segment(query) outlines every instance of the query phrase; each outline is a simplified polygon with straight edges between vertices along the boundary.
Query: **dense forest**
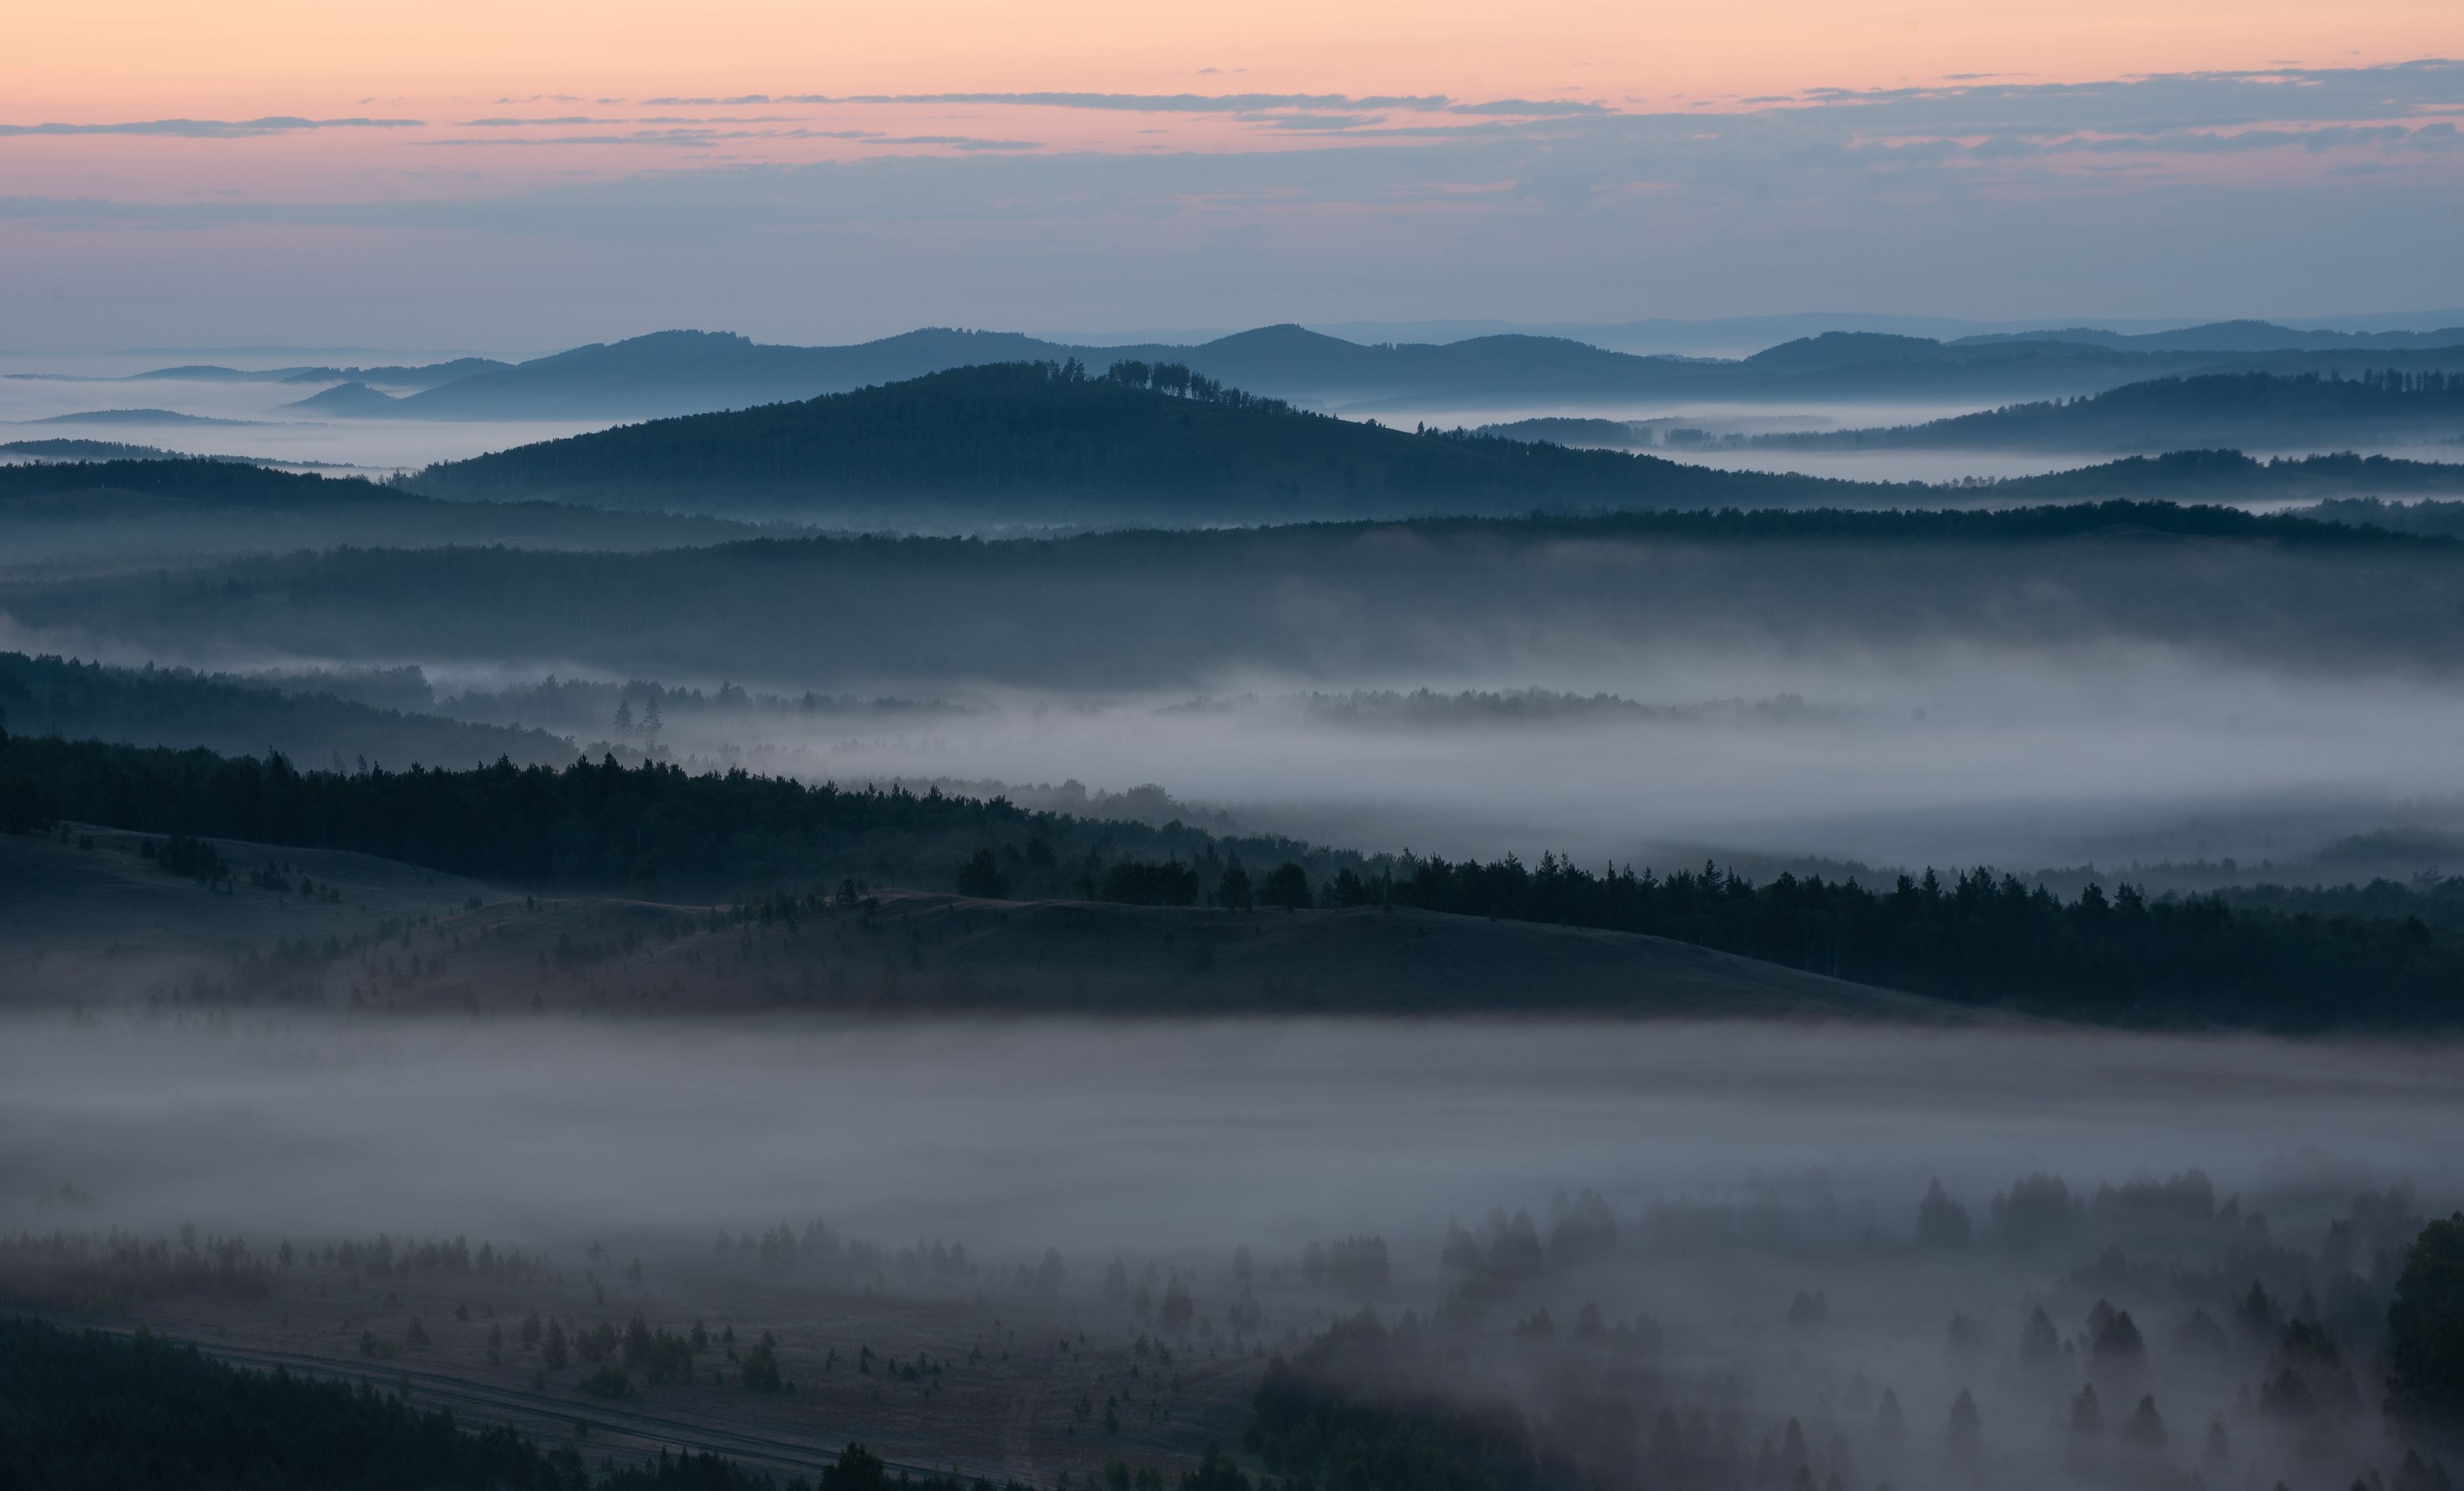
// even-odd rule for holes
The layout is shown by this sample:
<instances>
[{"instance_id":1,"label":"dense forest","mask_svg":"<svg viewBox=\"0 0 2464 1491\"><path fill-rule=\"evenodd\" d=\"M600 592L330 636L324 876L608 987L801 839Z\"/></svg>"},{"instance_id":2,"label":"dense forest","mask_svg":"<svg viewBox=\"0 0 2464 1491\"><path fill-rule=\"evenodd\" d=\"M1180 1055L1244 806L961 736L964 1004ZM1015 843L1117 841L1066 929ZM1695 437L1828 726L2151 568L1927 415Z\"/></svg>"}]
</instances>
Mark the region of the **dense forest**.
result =
<instances>
[{"instance_id":1,"label":"dense forest","mask_svg":"<svg viewBox=\"0 0 2464 1491\"><path fill-rule=\"evenodd\" d=\"M0 1319L0 1489L76 1488L88 1491L429 1491L441 1487L578 1491L763 1491L781 1484L705 1453L589 1466L569 1443L547 1449L509 1428L465 1426L448 1411L423 1411L370 1386L235 1369L142 1331L132 1338L66 1329L28 1319ZM812 1482L791 1478L784 1487L820 1491L994 1491L990 1482L891 1469L859 1445L850 1445ZM1218 1483L1199 1491L1247 1491L1238 1472L1218 1464Z\"/></svg>"},{"instance_id":2,"label":"dense forest","mask_svg":"<svg viewBox=\"0 0 2464 1491\"><path fill-rule=\"evenodd\" d=\"M1212 852L1267 864L1297 857L1331 872L1334 857L1274 837L1219 840L1193 828L1077 818L935 792L848 790L734 772L693 776L672 765L579 761L562 770L500 763L472 770L299 770L285 760L11 735L0 744L0 827L31 828L55 817L157 833L362 851L457 874L545 888L654 893L701 898L851 880L950 889L962 864L986 844L1015 845L1004 888L1023 895L1070 895L1086 876L1102 885L1111 862L1198 861Z\"/></svg>"},{"instance_id":3,"label":"dense forest","mask_svg":"<svg viewBox=\"0 0 2464 1491\"><path fill-rule=\"evenodd\" d=\"M1961 491L1988 498L2033 502L2142 500L2156 495L2177 502L2270 503L2464 495L2464 463L2413 461L2386 456L2346 453L2255 458L2231 449L2200 449L2134 456L2058 472L1962 485ZM2376 522L2363 511L2355 514L2323 515L2343 522ZM2409 532L2418 531L2398 520L2378 525Z\"/></svg>"},{"instance_id":4,"label":"dense forest","mask_svg":"<svg viewBox=\"0 0 2464 1491\"><path fill-rule=\"evenodd\" d=\"M292 758L343 764L375 755L379 763L465 765L507 757L522 763L571 761L574 743L536 729L463 722L357 702L326 692L178 668L115 668L51 655L0 652L0 725L22 735L107 739L141 745L201 747L227 754L252 754L271 749Z\"/></svg>"},{"instance_id":5,"label":"dense forest","mask_svg":"<svg viewBox=\"0 0 2464 1491\"><path fill-rule=\"evenodd\" d=\"M1332 1326L1289 1359L1272 1359L1255 1397L1248 1447L1294 1488L1342 1488L1346 1491L1570 1491L1579 1482L1571 1466L1551 1462L1536 1445L1525 1414L1504 1396L1475 1395L1427 1358L1437 1355L1417 1321L1408 1318L1395 1330L1366 1311Z\"/></svg>"},{"instance_id":6,"label":"dense forest","mask_svg":"<svg viewBox=\"0 0 2464 1491\"><path fill-rule=\"evenodd\" d=\"M1311 680L1387 672L1521 669L1528 641L1543 637L1561 658L1628 654L1661 637L1716 637L1730 649L1877 650L1949 642L2035 655L2073 646L2141 642L2269 667L2442 676L2464 664L2464 544L2221 508L2115 502L1993 511L1726 511L1111 534L995 541L891 537L775 539L633 556L481 549L334 552L232 560L189 574L21 574L0 581L0 605L20 626L78 628L157 656L299 655L516 663L525 656L620 676L724 677L783 692L935 694L985 680L1009 688L1209 689L1228 670Z\"/></svg>"},{"instance_id":7,"label":"dense forest","mask_svg":"<svg viewBox=\"0 0 2464 1491\"><path fill-rule=\"evenodd\" d=\"M2464 501L2426 499L2409 502L2390 502L2376 497L2327 499L2296 514L2327 521L2381 527L2392 531L2464 539Z\"/></svg>"},{"instance_id":8,"label":"dense forest","mask_svg":"<svg viewBox=\"0 0 2464 1491\"><path fill-rule=\"evenodd\" d=\"M1876 887L1785 874L1760 885L1712 866L1666 875L1614 866L1595 872L1544 852L1537 865L1327 852L1282 840L1220 838L1177 822L1160 828L1027 811L1004 800L817 787L734 772L694 777L670 766L579 762L561 771L499 765L469 771L300 772L287 762L14 736L0 744L0 828L27 831L64 819L156 833L364 852L477 878L539 887L709 897L861 881L992 897L1061 895L1165 906L1404 908L1654 934L1842 978L1947 998L2101 1022L2272 1028L2448 1028L2464 1020L2464 932L2422 919L2411 900L2285 910L2219 896L2150 898L2131 887L2088 887L2071 901L1986 868Z\"/></svg>"},{"instance_id":9,"label":"dense forest","mask_svg":"<svg viewBox=\"0 0 2464 1491\"><path fill-rule=\"evenodd\" d=\"M2464 373L2389 370L2350 377L2240 373L2154 379L2079 397L2017 405L1910 426L1752 436L1741 444L1765 449L1814 449L1927 448L2078 450L2174 449L2213 446L2280 449L2323 443L2420 443L2464 441Z\"/></svg>"},{"instance_id":10,"label":"dense forest","mask_svg":"<svg viewBox=\"0 0 2464 1491\"><path fill-rule=\"evenodd\" d=\"M237 507L293 511L348 504L418 505L409 493L362 478L296 473L220 457L173 457L163 459L52 460L0 466L0 512L18 504L99 492L127 492L176 499L205 507Z\"/></svg>"},{"instance_id":11,"label":"dense forest","mask_svg":"<svg viewBox=\"0 0 2464 1491\"><path fill-rule=\"evenodd\" d=\"M1842 977L1967 1003L1992 1003L2098 1022L2313 1030L2335 1025L2450 1028L2464 1021L2464 936L2407 915L2286 913L2210 896L2150 898L2130 886L2088 887L2074 901L1981 867L1945 880L1930 870L1886 888L1784 874L1759 886L1713 867L1663 876L1615 869L1595 873L1544 855L1540 865L1424 862L1401 867L1391 897L1398 904L1651 933ZM1390 893L1364 883L1363 900Z\"/></svg>"}]
</instances>

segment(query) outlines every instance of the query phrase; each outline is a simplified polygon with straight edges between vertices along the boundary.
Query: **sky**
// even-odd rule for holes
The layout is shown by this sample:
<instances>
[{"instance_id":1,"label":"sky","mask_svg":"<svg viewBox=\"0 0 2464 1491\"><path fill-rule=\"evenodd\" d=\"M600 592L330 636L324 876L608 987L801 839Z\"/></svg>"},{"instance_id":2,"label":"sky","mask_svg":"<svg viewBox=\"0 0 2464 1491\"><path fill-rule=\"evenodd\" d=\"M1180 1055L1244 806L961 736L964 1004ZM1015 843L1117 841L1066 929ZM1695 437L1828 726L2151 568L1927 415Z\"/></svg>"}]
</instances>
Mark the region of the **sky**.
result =
<instances>
[{"instance_id":1,"label":"sky","mask_svg":"<svg viewBox=\"0 0 2464 1491\"><path fill-rule=\"evenodd\" d=\"M849 5L546 0L231 0L220 5L94 0L17 7L0 77L0 351L273 343L523 353L684 324L797 341L861 340L927 323L1064 331L1451 317L1549 321L1851 311L2003 319L2325 316L2464 307L2464 7L2448 0L2085 0L1384 3Z\"/></svg>"}]
</instances>

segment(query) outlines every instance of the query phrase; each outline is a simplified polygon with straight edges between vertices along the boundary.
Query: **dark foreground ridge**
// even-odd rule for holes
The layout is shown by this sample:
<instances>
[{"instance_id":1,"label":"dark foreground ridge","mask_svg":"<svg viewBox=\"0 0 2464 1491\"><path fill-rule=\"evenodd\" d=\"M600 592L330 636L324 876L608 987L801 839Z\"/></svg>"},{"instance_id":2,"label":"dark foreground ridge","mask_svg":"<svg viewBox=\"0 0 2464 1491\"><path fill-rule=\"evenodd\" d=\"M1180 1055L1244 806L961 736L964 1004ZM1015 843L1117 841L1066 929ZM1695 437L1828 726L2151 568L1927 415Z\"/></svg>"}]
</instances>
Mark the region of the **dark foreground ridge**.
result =
<instances>
[{"instance_id":1,"label":"dark foreground ridge","mask_svg":"<svg viewBox=\"0 0 2464 1491\"><path fill-rule=\"evenodd\" d=\"M2219 896L2150 898L2130 887L2089 887L2072 901L1985 868L1875 887L1786 875L1759 886L1714 867L1664 876L1612 866L1594 871L1545 853L1537 865L1336 852L1284 840L1220 837L1175 822L1159 828L1024 810L1005 800L818 787L735 771L693 777L672 766L579 762L567 768L301 772L287 761L16 736L0 741L0 830L46 832L61 819L164 836L163 864L214 887L238 878L213 840L366 853L500 884L641 896L737 897L737 917L854 900L873 884L956 890L976 900L1067 897L1165 908L1397 908L1644 934L1949 1002L2101 1022L2270 1029L2453 1028L2464 1013L2464 933L2422 920L2237 907ZM1291 991L1250 996L1251 1008L1312 1007Z\"/></svg>"}]
</instances>

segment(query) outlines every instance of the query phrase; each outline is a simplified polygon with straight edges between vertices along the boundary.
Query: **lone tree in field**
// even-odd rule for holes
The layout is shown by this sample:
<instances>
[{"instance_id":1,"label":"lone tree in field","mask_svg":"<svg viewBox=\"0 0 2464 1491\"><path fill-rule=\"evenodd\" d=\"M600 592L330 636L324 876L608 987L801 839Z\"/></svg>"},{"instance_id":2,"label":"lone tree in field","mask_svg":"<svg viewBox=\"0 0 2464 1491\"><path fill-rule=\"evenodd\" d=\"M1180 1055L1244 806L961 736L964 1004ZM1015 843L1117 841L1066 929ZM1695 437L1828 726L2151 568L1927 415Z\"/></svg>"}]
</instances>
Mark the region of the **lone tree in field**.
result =
<instances>
[{"instance_id":1,"label":"lone tree in field","mask_svg":"<svg viewBox=\"0 0 2464 1491\"><path fill-rule=\"evenodd\" d=\"M1009 888L1007 880L993 851L987 847L978 849L959 865L956 877L956 887L960 895L979 899L995 900L1005 899Z\"/></svg>"},{"instance_id":2,"label":"lone tree in field","mask_svg":"<svg viewBox=\"0 0 2464 1491\"><path fill-rule=\"evenodd\" d=\"M749 1391L762 1392L777 1392L782 1391L784 1384L776 1353L775 1337L765 1330L755 1346L743 1354L739 1374L743 1387Z\"/></svg>"},{"instance_id":3,"label":"lone tree in field","mask_svg":"<svg viewBox=\"0 0 2464 1491\"><path fill-rule=\"evenodd\" d=\"M1305 869L1298 863L1287 861L1266 875L1256 895L1259 904L1289 910L1309 908L1315 905Z\"/></svg>"}]
</instances>

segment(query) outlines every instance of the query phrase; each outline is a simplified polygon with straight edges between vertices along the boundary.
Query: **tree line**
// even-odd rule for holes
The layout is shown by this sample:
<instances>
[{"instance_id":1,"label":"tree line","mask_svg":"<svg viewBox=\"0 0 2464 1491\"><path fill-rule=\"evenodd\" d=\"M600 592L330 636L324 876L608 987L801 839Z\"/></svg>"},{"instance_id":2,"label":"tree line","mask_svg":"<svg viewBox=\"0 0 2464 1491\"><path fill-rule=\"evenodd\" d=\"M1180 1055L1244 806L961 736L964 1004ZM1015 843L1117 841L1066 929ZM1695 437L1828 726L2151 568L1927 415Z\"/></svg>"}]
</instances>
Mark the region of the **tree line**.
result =
<instances>
[{"instance_id":1,"label":"tree line","mask_svg":"<svg viewBox=\"0 0 2464 1491\"><path fill-rule=\"evenodd\" d=\"M1658 935L1810 971L1973 1005L2001 1005L2102 1022L2303 1029L2343 1025L2448 1027L2464 1018L2464 936L2411 914L2397 916L2278 911L2212 895L2153 897L2129 885L2085 887L2074 900L1982 866L1945 878L1930 870L1882 888L1785 873L1759 885L1713 866L1666 875L1612 866L1595 872L1545 853L1537 867L1510 856L1488 864L1425 859L1400 867L1391 883L1331 881L1332 900L1359 905L1381 900L1427 910L1575 925Z\"/></svg>"},{"instance_id":2,"label":"tree line","mask_svg":"<svg viewBox=\"0 0 2464 1491\"><path fill-rule=\"evenodd\" d=\"M205 745L227 753L261 750L270 743L297 758L341 760L380 743L399 759L479 761L505 755L525 762L571 760L574 745L542 730L473 723L356 702L311 684L292 686L182 668L113 667L55 655L0 651L0 725L24 734L54 733L77 739L95 735L143 744Z\"/></svg>"},{"instance_id":3,"label":"tree line","mask_svg":"<svg viewBox=\"0 0 2464 1491\"><path fill-rule=\"evenodd\" d=\"M1300 859L1327 867L1333 856L1276 836L1218 838L1196 828L1088 819L1022 807L1005 800L814 784L733 770L693 775L671 763L579 760L561 768L508 762L464 769L301 769L277 753L259 758L0 733L0 831L23 832L72 820L172 836L179 864L205 874L229 864L212 840L364 852L451 873L548 888L665 894L702 899L846 883L946 889L984 844L999 844L997 889L1033 896L1104 895L1156 904L1191 904L1191 877L1234 857Z\"/></svg>"},{"instance_id":4,"label":"tree line","mask_svg":"<svg viewBox=\"0 0 2464 1491\"><path fill-rule=\"evenodd\" d=\"M797 678L821 669L843 686L929 693L998 676L1010 686L1106 691L1190 688L1208 676L1434 672L1497 654L1503 628L1544 628L1573 646L1629 646L1635 637L1718 626L1737 648L1960 646L2031 652L2119 639L2159 639L2183 652L2242 660L2275 672L2308 668L2447 675L2464 653L2464 543L2369 528L2160 502L2119 501L1987 512L1730 510L1088 534L1050 539L815 537L628 554L476 548L324 551L240 559L185 576L96 572L0 581L0 603L22 627L96 629L164 655L199 645L280 650L310 635L334 655L498 656L513 636L531 652L614 673ZM1906 500L1940 503L1932 489L1912 489Z\"/></svg>"},{"instance_id":5,"label":"tree line","mask_svg":"<svg viewBox=\"0 0 2464 1491\"><path fill-rule=\"evenodd\" d=\"M1075 897L1170 907L1405 909L1644 933L1949 1001L2105 1022L2301 1030L2342 1026L2448 1028L2464 1013L2464 940L2438 889L2272 905L2089 885L2072 899L1988 868L1900 878L1886 887L1788 873L1759 884L1714 866L1666 874L1612 866L1592 869L1548 852L1536 864L1331 851L1279 838L1216 836L1176 822L1159 827L1025 810L1003 800L817 786L734 771L693 776L672 765L579 761L567 767L302 771L286 761L0 735L0 830L26 831L70 819L200 842L222 839L369 853L451 873L546 888L685 895L777 892L781 887L894 885L994 898ZM2438 925L2419 913L2434 900Z\"/></svg>"}]
</instances>

